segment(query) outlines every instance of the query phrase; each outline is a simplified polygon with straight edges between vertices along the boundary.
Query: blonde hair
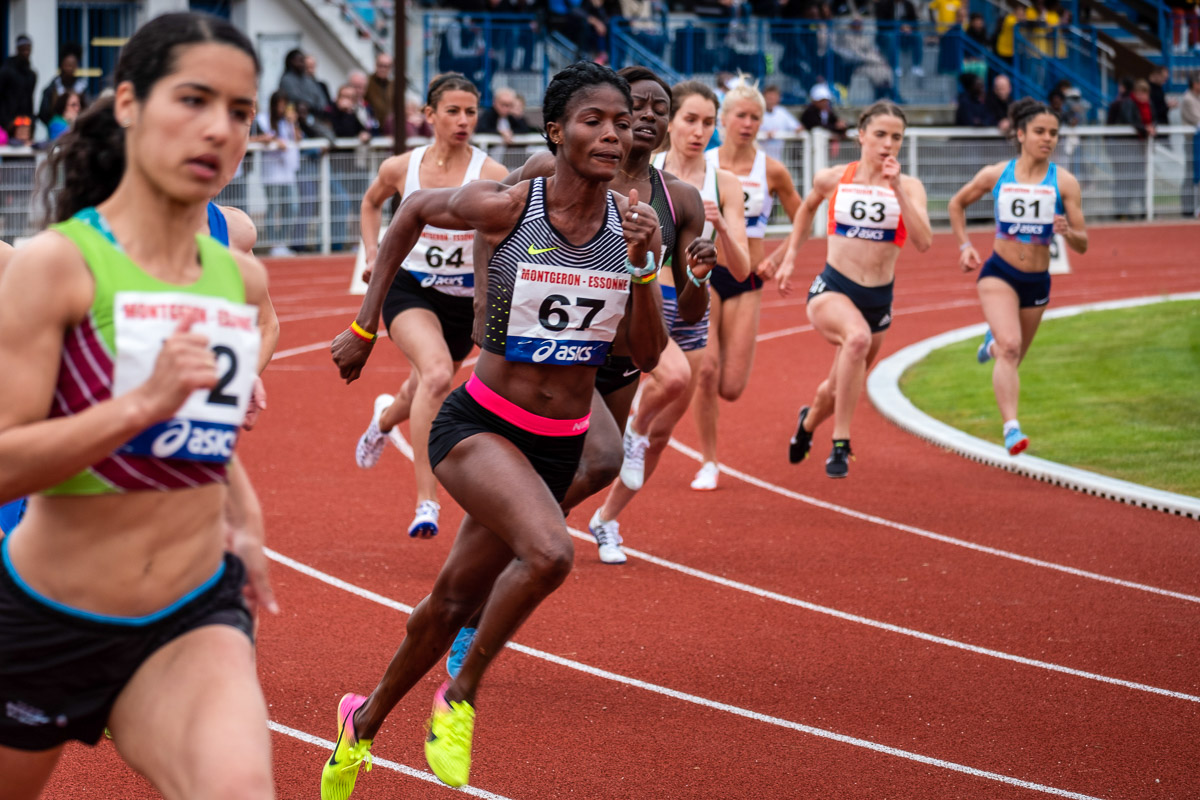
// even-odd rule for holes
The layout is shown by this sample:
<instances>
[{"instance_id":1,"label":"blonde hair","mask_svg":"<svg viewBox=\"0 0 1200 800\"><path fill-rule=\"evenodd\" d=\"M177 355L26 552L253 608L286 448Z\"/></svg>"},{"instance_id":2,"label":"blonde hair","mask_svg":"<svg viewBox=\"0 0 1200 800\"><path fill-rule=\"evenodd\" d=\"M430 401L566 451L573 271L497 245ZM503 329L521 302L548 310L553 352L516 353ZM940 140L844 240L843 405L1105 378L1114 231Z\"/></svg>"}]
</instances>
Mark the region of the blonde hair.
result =
<instances>
[{"instance_id":1,"label":"blonde hair","mask_svg":"<svg viewBox=\"0 0 1200 800\"><path fill-rule=\"evenodd\" d=\"M720 115L724 116L728 111L732 103L741 100L749 101L757 104L761 112L765 113L766 107L765 100L762 93L758 88L758 82L746 74L739 72L737 77L727 91L723 99L720 109Z\"/></svg>"}]
</instances>

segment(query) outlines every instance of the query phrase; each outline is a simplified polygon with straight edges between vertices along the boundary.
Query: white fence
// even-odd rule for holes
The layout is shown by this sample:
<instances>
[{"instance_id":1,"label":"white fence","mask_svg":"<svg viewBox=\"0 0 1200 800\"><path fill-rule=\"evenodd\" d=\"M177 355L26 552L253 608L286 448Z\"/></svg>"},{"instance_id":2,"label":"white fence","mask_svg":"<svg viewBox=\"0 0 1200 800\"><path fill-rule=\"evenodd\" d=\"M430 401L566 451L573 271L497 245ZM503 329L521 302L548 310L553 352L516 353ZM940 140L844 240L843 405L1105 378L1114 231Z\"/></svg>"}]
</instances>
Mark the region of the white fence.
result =
<instances>
[{"instance_id":1,"label":"white fence","mask_svg":"<svg viewBox=\"0 0 1200 800\"><path fill-rule=\"evenodd\" d=\"M358 223L360 201L383 160L390 155L391 141L383 137L365 145L353 140L303 142L300 168L293 180L278 185L262 183L262 146L252 144L242 170L220 195L217 202L245 209L259 226L259 245L325 253L353 249L359 240ZM1094 126L1064 129L1055 161L1075 174L1082 186L1084 214L1091 223L1117 219L1160 219L1194 215L1197 207L1194 168L1195 129L1179 126L1160 129L1158 137L1142 141L1127 128ZM909 128L901 159L905 171L920 178L926 186L930 219L935 228L948 227L947 205L950 197L984 165L1013 157L1017 148L991 129ZM35 170L45 154L26 148L0 148L0 237L8 241L37 231L41 210L35 190ZM766 150L787 165L800 191L807 193L817 170L855 160L860 152L856 138L839 139L821 130L761 143ZM540 135L525 135L506 145L496 136L478 136L476 143L511 170L521 165L529 155L544 148ZM967 210L971 222L987 222L992 216L991 198L987 195ZM788 220L777 205L769 231L782 234L788 230ZM823 219L816 220L816 235L823 235Z\"/></svg>"}]
</instances>

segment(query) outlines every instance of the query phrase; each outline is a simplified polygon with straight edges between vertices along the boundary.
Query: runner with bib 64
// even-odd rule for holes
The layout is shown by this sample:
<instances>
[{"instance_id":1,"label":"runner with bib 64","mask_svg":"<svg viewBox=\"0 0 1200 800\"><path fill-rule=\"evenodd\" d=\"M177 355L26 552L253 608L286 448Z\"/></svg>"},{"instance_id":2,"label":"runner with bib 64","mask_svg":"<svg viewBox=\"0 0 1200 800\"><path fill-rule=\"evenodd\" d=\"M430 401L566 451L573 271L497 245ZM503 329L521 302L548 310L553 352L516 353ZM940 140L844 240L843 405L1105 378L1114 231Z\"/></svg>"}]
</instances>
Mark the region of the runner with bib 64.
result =
<instances>
[{"instance_id":1,"label":"runner with bib 64","mask_svg":"<svg viewBox=\"0 0 1200 800\"><path fill-rule=\"evenodd\" d=\"M582 61L558 73L547 88L543 109L548 147L556 155L555 174L510 186L481 180L457 189L420 190L407 198L384 240L374 269L393 274L425 225L457 230L474 229L490 248L486 332L474 376L448 396L430 432L430 457L436 476L467 514L431 593L413 610L404 639L372 695L346 694L339 703L337 744L321 775L322 800L348 797L373 739L389 712L445 654L460 627L481 607L485 609L459 674L436 691L425 752L432 771L444 782L455 787L468 783L477 691L485 670L536 607L563 582L573 566L573 546L559 505L574 477L587 430L597 367L604 362L623 315L630 315L627 335L630 354L638 368L653 369L667 339L654 255L661 247L661 231L653 207L608 191L632 142L632 104L629 84L606 67ZM386 283L372 280L354 329L337 336L331 349L344 379L356 380L368 358Z\"/></svg>"},{"instance_id":2,"label":"runner with bib 64","mask_svg":"<svg viewBox=\"0 0 1200 800\"><path fill-rule=\"evenodd\" d=\"M891 321L895 265L904 242L910 237L919 252L925 252L932 243L924 186L918 179L902 174L896 155L902 146L906 120L902 110L890 101L879 101L865 110L858 125L861 160L821 171L797 213L777 277L781 293L788 296L800 246L810 237L814 215L825 200L829 201L827 261L824 271L814 279L808 294L807 311L811 323L837 350L829 377L819 385L812 405L801 408L796 431L789 445L789 461L797 464L807 456L816 426L833 415L833 448L826 462L827 477L846 478L851 454L849 425L864 385L866 372L877 355Z\"/></svg>"}]
</instances>

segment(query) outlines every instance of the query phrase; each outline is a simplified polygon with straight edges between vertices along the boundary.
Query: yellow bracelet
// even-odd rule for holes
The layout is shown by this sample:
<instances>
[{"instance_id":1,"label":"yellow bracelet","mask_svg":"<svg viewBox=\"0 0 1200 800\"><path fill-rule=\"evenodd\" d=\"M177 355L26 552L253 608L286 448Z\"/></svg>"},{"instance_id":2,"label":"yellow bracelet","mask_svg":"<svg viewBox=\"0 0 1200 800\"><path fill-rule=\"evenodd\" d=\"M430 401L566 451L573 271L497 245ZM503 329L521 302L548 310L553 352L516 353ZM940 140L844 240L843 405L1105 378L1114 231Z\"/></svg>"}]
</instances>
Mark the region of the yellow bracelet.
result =
<instances>
[{"instance_id":1,"label":"yellow bracelet","mask_svg":"<svg viewBox=\"0 0 1200 800\"><path fill-rule=\"evenodd\" d=\"M373 341L377 336L377 334L369 332L364 329L354 319L350 326L350 331L361 338L369 342Z\"/></svg>"},{"instance_id":2,"label":"yellow bracelet","mask_svg":"<svg viewBox=\"0 0 1200 800\"><path fill-rule=\"evenodd\" d=\"M648 284L656 280L657 274L657 269L643 277L638 277L631 274L630 279L631 283L641 285Z\"/></svg>"}]
</instances>

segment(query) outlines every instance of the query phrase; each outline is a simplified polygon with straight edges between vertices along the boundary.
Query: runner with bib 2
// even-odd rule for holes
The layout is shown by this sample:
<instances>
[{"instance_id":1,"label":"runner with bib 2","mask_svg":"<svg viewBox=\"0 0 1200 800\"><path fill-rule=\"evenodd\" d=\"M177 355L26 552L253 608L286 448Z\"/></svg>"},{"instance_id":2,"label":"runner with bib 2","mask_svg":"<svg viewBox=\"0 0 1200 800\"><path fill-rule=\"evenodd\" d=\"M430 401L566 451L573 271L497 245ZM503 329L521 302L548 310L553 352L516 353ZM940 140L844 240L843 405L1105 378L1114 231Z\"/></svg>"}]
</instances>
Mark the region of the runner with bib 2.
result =
<instances>
[{"instance_id":1,"label":"runner with bib 2","mask_svg":"<svg viewBox=\"0 0 1200 800\"><path fill-rule=\"evenodd\" d=\"M635 365L651 370L667 342L654 255L661 247L661 233L654 210L631 191L628 199L608 191L630 146L632 119L629 83L606 67L581 61L557 74L547 88L543 109L548 147L556 156L555 175L511 186L482 180L458 189L421 190L404 202L382 245L362 311L353 324L368 335L349 330L336 338L331 351L344 379L357 380L367 359L386 285L426 224L454 230L474 229L489 247L487 319L480 359L468 383L450 393L431 429L429 449L436 476L467 514L430 595L419 603L387 671L370 697L347 693L339 705L337 744L322 773L321 798L348 798L374 736L393 707L444 655L458 631L480 607L485 609L459 674L436 691L425 749L430 768L445 783L458 787L469 781L476 693L485 670L535 608L567 578L573 562L573 546L559 505L575 474L589 421L597 367L610 347L621 314L631 317L624 336Z\"/></svg>"},{"instance_id":2,"label":"runner with bib 2","mask_svg":"<svg viewBox=\"0 0 1200 800\"><path fill-rule=\"evenodd\" d=\"M979 269L977 288L988 329L976 355L980 364L994 359L992 384L1003 422L1002 433L1005 449L1015 457L1030 445L1017 420L1019 393L1018 369L1031 344L1050 299L1051 278L1049 270L1056 234L1061 234L1068 247L1080 254L1086 252L1088 242L1078 182L1070 173L1050 160L1059 138L1060 120L1054 109L1028 97L1009 106L1010 132L1021 150L1018 158L984 167L948 204L949 217L960 248L959 265L964 272ZM993 195L995 220L994 252L984 263L966 234L966 208L989 191Z\"/></svg>"},{"instance_id":3,"label":"runner with bib 2","mask_svg":"<svg viewBox=\"0 0 1200 800\"><path fill-rule=\"evenodd\" d=\"M398 426L408 419L416 484L416 512L407 529L409 537L428 538L437 535L440 509L436 480L428 459L429 427L452 386L453 377L472 348L474 277L474 232L426 225L401 267L390 280L382 308L383 321L391 339L410 363L411 373L396 395L380 394L375 399L371 421L357 443L355 455L358 467L371 468L378 462L389 439L402 449L407 448ZM457 72L437 75L429 84L425 114L434 129L433 143L385 160L362 201L361 216L368 282L375 264L383 204L398 191L404 200L423 188L460 187L478 179L501 180L507 173L505 168L469 143L477 122L479 93L474 84Z\"/></svg>"},{"instance_id":4,"label":"runner with bib 2","mask_svg":"<svg viewBox=\"0 0 1200 800\"><path fill-rule=\"evenodd\" d=\"M860 119L857 131L862 154L859 161L821 171L796 215L777 277L781 293L787 296L800 247L810 236L814 217L822 203L828 200L829 207L826 267L812 282L807 299L807 313L815 329L838 349L828 378L819 385L813 402L800 408L796 431L789 443L789 461L796 464L807 458L816 426L833 415L833 447L826 461L827 477L846 478L851 457L850 424L869 369L879 351L891 322L895 266L903 246L910 237L919 253L927 251L932 241L924 187L918 179L902 174L898 160L906 123L902 109L889 101L879 101L867 109Z\"/></svg>"}]
</instances>

